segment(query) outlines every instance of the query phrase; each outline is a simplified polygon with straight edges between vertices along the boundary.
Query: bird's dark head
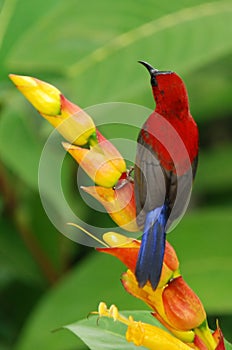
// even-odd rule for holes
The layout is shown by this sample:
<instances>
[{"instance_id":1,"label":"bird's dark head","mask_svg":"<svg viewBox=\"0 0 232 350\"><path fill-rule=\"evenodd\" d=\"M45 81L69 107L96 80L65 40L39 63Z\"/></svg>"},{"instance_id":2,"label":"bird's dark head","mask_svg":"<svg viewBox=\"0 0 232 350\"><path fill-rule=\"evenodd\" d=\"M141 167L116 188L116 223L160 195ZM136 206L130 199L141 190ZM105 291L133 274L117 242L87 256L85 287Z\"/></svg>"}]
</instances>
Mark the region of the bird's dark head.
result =
<instances>
[{"instance_id":1,"label":"bird's dark head","mask_svg":"<svg viewBox=\"0 0 232 350\"><path fill-rule=\"evenodd\" d=\"M169 71L161 71L152 67L149 63L142 61L137 61L146 67L150 75L151 79L151 84L153 92L154 97L156 102L156 111L162 111L168 114L175 112L177 114L182 111L182 110L186 112L189 108L188 103L188 97L186 88L182 80L175 72Z\"/></svg>"}]
</instances>

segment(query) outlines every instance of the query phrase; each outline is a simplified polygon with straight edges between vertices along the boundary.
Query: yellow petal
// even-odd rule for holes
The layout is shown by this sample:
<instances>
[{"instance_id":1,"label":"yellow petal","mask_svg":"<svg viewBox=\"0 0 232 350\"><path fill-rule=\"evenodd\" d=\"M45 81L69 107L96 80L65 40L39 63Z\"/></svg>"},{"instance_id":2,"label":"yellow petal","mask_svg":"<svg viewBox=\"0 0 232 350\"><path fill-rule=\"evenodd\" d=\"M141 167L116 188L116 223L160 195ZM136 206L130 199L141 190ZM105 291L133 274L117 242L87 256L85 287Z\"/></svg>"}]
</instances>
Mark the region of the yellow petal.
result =
<instances>
[{"instance_id":1,"label":"yellow petal","mask_svg":"<svg viewBox=\"0 0 232 350\"><path fill-rule=\"evenodd\" d=\"M126 334L127 341L132 342L138 346L143 346L151 350L190 350L191 348L186 344L181 341L165 331L155 326L140 322L136 322L134 321L129 324Z\"/></svg>"},{"instance_id":2,"label":"yellow petal","mask_svg":"<svg viewBox=\"0 0 232 350\"><path fill-rule=\"evenodd\" d=\"M141 322L134 321L132 317L127 318L120 314L117 307L113 305L108 309L105 303L101 302L98 308L98 312L94 312L92 313L97 314L101 317L107 317L111 318L115 321L119 321L127 326L126 336L127 342L133 342L137 346L143 346L151 350L158 350L156 349L165 350L190 350L191 348L186 344L181 341L165 331L156 326Z\"/></svg>"}]
</instances>

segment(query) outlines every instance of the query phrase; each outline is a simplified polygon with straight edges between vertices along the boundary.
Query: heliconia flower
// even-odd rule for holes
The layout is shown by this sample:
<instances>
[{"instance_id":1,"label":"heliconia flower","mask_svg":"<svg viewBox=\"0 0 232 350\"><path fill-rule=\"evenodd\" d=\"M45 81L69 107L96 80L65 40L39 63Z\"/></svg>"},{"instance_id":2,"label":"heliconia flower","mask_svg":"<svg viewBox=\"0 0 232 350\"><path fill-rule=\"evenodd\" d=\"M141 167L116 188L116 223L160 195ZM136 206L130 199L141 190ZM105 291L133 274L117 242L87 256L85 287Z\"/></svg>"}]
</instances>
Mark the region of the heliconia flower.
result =
<instances>
[{"instance_id":1,"label":"heliconia flower","mask_svg":"<svg viewBox=\"0 0 232 350\"><path fill-rule=\"evenodd\" d=\"M109 188L112 188L117 182L122 175L121 171L118 170L114 164L114 158L110 158L104 153L99 144L95 145L94 147L90 147L90 149L83 148L70 144L66 142L62 142L63 146L72 156L78 163L92 180L98 185Z\"/></svg>"},{"instance_id":2,"label":"heliconia flower","mask_svg":"<svg viewBox=\"0 0 232 350\"><path fill-rule=\"evenodd\" d=\"M102 204L105 208L108 213L115 222L121 227L128 231L139 231L136 221L136 213L134 193L134 184L127 180L121 179L117 182L117 186L114 188L107 188L99 186L82 187L83 190L92 196Z\"/></svg>"},{"instance_id":3,"label":"heliconia flower","mask_svg":"<svg viewBox=\"0 0 232 350\"><path fill-rule=\"evenodd\" d=\"M101 302L99 305L97 312L93 312L93 314L97 314L101 317L106 317L113 318L114 321L119 321L127 326L126 336L127 342L133 342L137 346L143 346L151 350L158 350L156 349L165 350L188 350L192 349L191 347L181 341L164 330L154 325L147 324L140 321L134 321L131 315L127 318L120 314L117 307L113 305L108 309L105 303Z\"/></svg>"},{"instance_id":4,"label":"heliconia flower","mask_svg":"<svg viewBox=\"0 0 232 350\"><path fill-rule=\"evenodd\" d=\"M96 128L90 116L78 106L67 100L57 88L47 83L32 77L10 74L9 76L18 89L46 120L47 120L56 128L65 139L74 144L81 146L87 144L92 136L96 138Z\"/></svg>"},{"instance_id":5,"label":"heliconia flower","mask_svg":"<svg viewBox=\"0 0 232 350\"><path fill-rule=\"evenodd\" d=\"M120 260L134 273L136 265L138 254L140 247L141 241L134 240L129 243L121 244L120 239L120 235L118 235L116 240L114 240L112 245L108 248L97 248L97 250L112 255L116 257ZM170 279L174 277L179 275L179 262L175 251L168 241L166 241L163 266L160 280L159 284L159 288L166 284ZM102 237L105 239L105 236Z\"/></svg>"},{"instance_id":6,"label":"heliconia flower","mask_svg":"<svg viewBox=\"0 0 232 350\"><path fill-rule=\"evenodd\" d=\"M171 245L167 242L165 251L163 267L160 281L156 290L153 290L149 282L143 288L139 288L136 278L134 274L138 253L140 246L140 241L131 239L121 240L121 235L117 234L112 240L113 233L108 233L103 236L104 241L111 247L107 248L97 248L98 251L105 252L114 256L121 260L129 269L127 272L122 275L122 283L127 292L142 300L154 310L153 315L168 329L179 339L185 342L192 343L198 331L200 338L209 343L212 349L213 340L212 336L208 328L205 311L202 304L196 295L183 280L179 273L179 263L175 251Z\"/></svg>"}]
</instances>

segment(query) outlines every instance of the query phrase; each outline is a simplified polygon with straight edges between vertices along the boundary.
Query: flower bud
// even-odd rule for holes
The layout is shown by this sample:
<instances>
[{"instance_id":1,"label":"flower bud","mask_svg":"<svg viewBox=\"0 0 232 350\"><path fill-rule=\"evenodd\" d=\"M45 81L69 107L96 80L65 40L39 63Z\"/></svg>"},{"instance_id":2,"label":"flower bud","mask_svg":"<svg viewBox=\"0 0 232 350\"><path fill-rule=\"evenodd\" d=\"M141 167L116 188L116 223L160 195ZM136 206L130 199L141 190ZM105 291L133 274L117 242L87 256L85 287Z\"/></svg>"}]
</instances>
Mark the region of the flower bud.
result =
<instances>
[{"instance_id":1,"label":"flower bud","mask_svg":"<svg viewBox=\"0 0 232 350\"><path fill-rule=\"evenodd\" d=\"M189 330L194 329L200 326L206 319L206 314L203 306L200 300L197 296L192 290L186 283L181 276L179 276L171 281L168 285L164 290L162 295L164 310L168 320L171 325L176 328L182 330Z\"/></svg>"},{"instance_id":2,"label":"flower bud","mask_svg":"<svg viewBox=\"0 0 232 350\"><path fill-rule=\"evenodd\" d=\"M47 83L35 78L10 74L9 76L18 89L37 110L42 116L52 124L65 139L74 144L81 146L87 144L90 138L95 132L95 126L90 116L79 107L66 99L57 88Z\"/></svg>"}]
</instances>

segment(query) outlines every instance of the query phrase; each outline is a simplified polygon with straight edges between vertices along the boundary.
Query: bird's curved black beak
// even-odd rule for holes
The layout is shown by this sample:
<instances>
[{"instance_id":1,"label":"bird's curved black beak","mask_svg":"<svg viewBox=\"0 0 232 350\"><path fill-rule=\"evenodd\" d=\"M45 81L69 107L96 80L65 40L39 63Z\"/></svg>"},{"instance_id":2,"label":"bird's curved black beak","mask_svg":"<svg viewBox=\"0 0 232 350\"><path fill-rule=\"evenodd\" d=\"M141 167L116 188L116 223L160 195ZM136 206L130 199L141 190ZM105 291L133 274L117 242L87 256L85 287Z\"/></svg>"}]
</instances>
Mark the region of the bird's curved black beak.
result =
<instances>
[{"instance_id":1,"label":"bird's curved black beak","mask_svg":"<svg viewBox=\"0 0 232 350\"><path fill-rule=\"evenodd\" d=\"M157 86L157 83L156 76L159 71L153 67L148 63L144 61L140 61L140 60L137 62L145 66L149 72L151 79L151 85L153 86Z\"/></svg>"},{"instance_id":2,"label":"bird's curved black beak","mask_svg":"<svg viewBox=\"0 0 232 350\"><path fill-rule=\"evenodd\" d=\"M157 69L156 69L153 67L148 63L144 61L140 61L140 59L138 62L145 66L149 72L151 79L151 84L152 86L156 86L158 85L156 77L159 75L164 74L170 74L174 72L170 71L161 71Z\"/></svg>"}]
</instances>

